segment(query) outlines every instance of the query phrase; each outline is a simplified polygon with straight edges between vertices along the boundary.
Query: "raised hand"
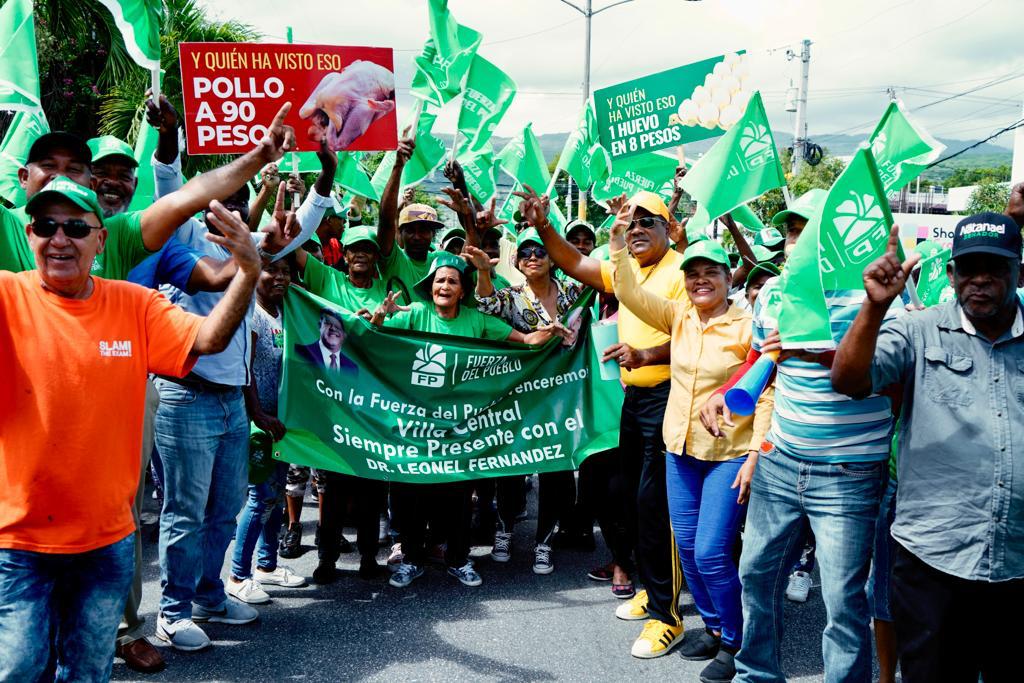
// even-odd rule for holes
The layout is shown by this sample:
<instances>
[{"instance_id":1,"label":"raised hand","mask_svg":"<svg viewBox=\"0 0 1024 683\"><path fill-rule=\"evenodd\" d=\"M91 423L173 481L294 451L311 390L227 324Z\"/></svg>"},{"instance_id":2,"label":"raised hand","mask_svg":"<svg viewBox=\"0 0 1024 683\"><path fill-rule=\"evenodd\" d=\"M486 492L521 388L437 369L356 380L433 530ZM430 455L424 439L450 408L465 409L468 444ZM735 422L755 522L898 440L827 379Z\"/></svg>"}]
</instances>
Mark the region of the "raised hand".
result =
<instances>
[{"instance_id":1,"label":"raised hand","mask_svg":"<svg viewBox=\"0 0 1024 683\"><path fill-rule=\"evenodd\" d=\"M460 216L467 217L471 216L472 210L464 195L457 189L453 187L445 187L440 190L449 198L440 197L436 197L437 202L450 209Z\"/></svg>"},{"instance_id":2,"label":"raised hand","mask_svg":"<svg viewBox=\"0 0 1024 683\"><path fill-rule=\"evenodd\" d=\"M281 179L278 165L275 163L269 163L260 172L262 184L271 191L276 191Z\"/></svg>"},{"instance_id":3,"label":"raised hand","mask_svg":"<svg viewBox=\"0 0 1024 683\"><path fill-rule=\"evenodd\" d=\"M676 244L682 243L686 235L686 226L689 221L689 217L683 219L680 221L672 220L668 223L667 230L668 236L670 241Z\"/></svg>"},{"instance_id":4,"label":"raised hand","mask_svg":"<svg viewBox=\"0 0 1024 683\"><path fill-rule=\"evenodd\" d=\"M528 224L536 228L543 226L548 222L549 198L547 194L539 196L533 188L524 184L524 191L520 192L513 192L513 195L523 200L520 205L519 211Z\"/></svg>"},{"instance_id":5,"label":"raised hand","mask_svg":"<svg viewBox=\"0 0 1024 683\"><path fill-rule=\"evenodd\" d=\"M294 196L291 210L285 212L285 197L288 190L285 183L281 183L278 187L277 197L270 222L260 230L265 234L263 245L264 250L271 253L277 253L289 244L299 233L301 229L296 218L295 213L298 207Z\"/></svg>"},{"instance_id":6,"label":"raised hand","mask_svg":"<svg viewBox=\"0 0 1024 683\"><path fill-rule=\"evenodd\" d=\"M627 202L627 197L625 193L618 196L610 198L607 202L607 210L610 215L616 215L619 211Z\"/></svg>"},{"instance_id":7,"label":"raised hand","mask_svg":"<svg viewBox=\"0 0 1024 683\"><path fill-rule=\"evenodd\" d=\"M177 131L178 121L178 114L169 101L162 93L159 97L159 103L154 102L150 94L145 101L147 123L162 134L170 133Z\"/></svg>"},{"instance_id":8,"label":"raised hand","mask_svg":"<svg viewBox=\"0 0 1024 683\"><path fill-rule=\"evenodd\" d=\"M868 300L875 304L887 307L905 288L913 268L920 259L920 253L914 252L901 264L898 257L899 239L899 229L897 225L892 225L885 253L866 267L862 275Z\"/></svg>"},{"instance_id":9,"label":"raised hand","mask_svg":"<svg viewBox=\"0 0 1024 683\"><path fill-rule=\"evenodd\" d=\"M206 239L227 249L232 255L239 269L252 275L258 275L261 268L261 260L254 244L247 224L242 220L237 212L231 212L218 201L214 199L209 206L210 210L207 214L207 223L217 229L221 234L207 233Z\"/></svg>"},{"instance_id":10,"label":"raised hand","mask_svg":"<svg viewBox=\"0 0 1024 683\"><path fill-rule=\"evenodd\" d=\"M464 248L461 256L478 271L489 271L498 264L499 259L490 259L486 253L482 249L467 244Z\"/></svg>"},{"instance_id":11,"label":"raised hand","mask_svg":"<svg viewBox=\"0 0 1024 683\"><path fill-rule=\"evenodd\" d=\"M625 193L619 197L612 199L621 200L616 202L618 208L616 212L614 221L610 229L610 237L609 244L611 249L618 251L625 248L625 234L632 223L635 210L635 206L625 201Z\"/></svg>"},{"instance_id":12,"label":"raised hand","mask_svg":"<svg viewBox=\"0 0 1024 683\"><path fill-rule=\"evenodd\" d=\"M507 220L497 218L496 213L496 198L492 197L489 206L486 210L478 211L476 215L476 221L477 229L482 232L495 227L508 224Z\"/></svg>"},{"instance_id":13,"label":"raised hand","mask_svg":"<svg viewBox=\"0 0 1024 683\"><path fill-rule=\"evenodd\" d=\"M684 165L676 166L674 177L674 187L673 192L681 194L683 190L681 186L681 182L687 173L687 169Z\"/></svg>"},{"instance_id":14,"label":"raised hand","mask_svg":"<svg viewBox=\"0 0 1024 683\"><path fill-rule=\"evenodd\" d=\"M289 177L287 183L287 192L294 196L296 195L300 197L304 196L306 191L306 186L300 174L294 172L289 174Z\"/></svg>"},{"instance_id":15,"label":"raised hand","mask_svg":"<svg viewBox=\"0 0 1024 683\"><path fill-rule=\"evenodd\" d=\"M404 166L409 161L415 150L415 140L411 133L411 125L403 131L396 150L396 165Z\"/></svg>"},{"instance_id":16,"label":"raised hand","mask_svg":"<svg viewBox=\"0 0 1024 683\"><path fill-rule=\"evenodd\" d=\"M281 159L286 152L294 150L297 145L294 131L291 126L285 125L284 121L291 108L291 103L285 103L275 116L265 135L256 148L256 153L264 158L265 162L272 162Z\"/></svg>"},{"instance_id":17,"label":"raised hand","mask_svg":"<svg viewBox=\"0 0 1024 683\"><path fill-rule=\"evenodd\" d=\"M385 298L378 307L370 319L370 322L376 326L380 326L386 317L398 311L408 311L411 307L399 305L396 298L401 295L397 292L389 292Z\"/></svg>"}]
</instances>

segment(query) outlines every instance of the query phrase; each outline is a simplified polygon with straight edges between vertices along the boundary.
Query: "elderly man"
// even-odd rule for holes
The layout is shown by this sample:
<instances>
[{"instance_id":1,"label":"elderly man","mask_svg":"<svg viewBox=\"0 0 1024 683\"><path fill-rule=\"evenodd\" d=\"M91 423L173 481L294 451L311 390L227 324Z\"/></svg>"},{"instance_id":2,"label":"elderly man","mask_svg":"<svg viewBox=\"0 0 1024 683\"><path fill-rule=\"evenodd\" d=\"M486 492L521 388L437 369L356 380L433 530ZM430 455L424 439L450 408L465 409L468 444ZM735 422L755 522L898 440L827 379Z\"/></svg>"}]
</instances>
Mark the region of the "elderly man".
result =
<instances>
[{"instance_id":1,"label":"elderly man","mask_svg":"<svg viewBox=\"0 0 1024 683\"><path fill-rule=\"evenodd\" d=\"M837 352L831 372L835 390L857 398L896 383L903 386L902 426L898 443L896 516L890 533L898 543L893 567L892 605L902 677L909 683L936 681L1019 681L1017 616L1024 605L1024 460L1024 321L1015 289L1021 285L1022 232L1013 220L1001 214L985 213L964 218L955 228L948 274L956 299L882 325L884 312L903 290L918 255L901 264L898 258L898 229L893 226L886 254L868 266L862 274L867 296ZM964 629L959 620L967 614L978 628Z\"/></svg>"},{"instance_id":2,"label":"elderly man","mask_svg":"<svg viewBox=\"0 0 1024 683\"><path fill-rule=\"evenodd\" d=\"M668 518L664 443L661 430L669 393L669 336L643 323L627 308L620 306L618 324L620 342L604 350L603 360L614 359L621 367L626 390L621 417L619 449L630 531L635 537L636 564L645 589L615 611L618 618L628 620L648 620L630 653L643 659L667 655L682 639L683 628L677 604L682 578ZM634 219L625 235L632 266L642 287L668 299L682 300L686 297L685 280L680 273L682 255L669 248L668 229L675 224L663 200L651 192L639 192L628 201L635 206ZM528 188L518 195L524 200L520 211L537 230L553 262L574 279L601 292L613 293L611 263L583 255L554 229L547 217L547 200ZM612 553L619 568L630 566L632 538L618 539ZM617 569L616 584L627 584L630 578Z\"/></svg>"},{"instance_id":3,"label":"elderly man","mask_svg":"<svg viewBox=\"0 0 1024 683\"><path fill-rule=\"evenodd\" d=\"M94 258L106 248L108 235L95 193L68 178L58 176L28 201L26 237L37 262L35 271L0 273L0 376L0 490L5 491L0 515L0 680L106 680L110 676L116 633L134 567L132 502L138 482L145 383L149 371L183 376L200 356L223 351L246 313L261 266L244 223L213 201L209 219L223 231L217 241L231 252L239 267L219 306L204 318L180 311L151 289L91 276ZM103 443L102 458L97 459L96 446Z\"/></svg>"}]
</instances>

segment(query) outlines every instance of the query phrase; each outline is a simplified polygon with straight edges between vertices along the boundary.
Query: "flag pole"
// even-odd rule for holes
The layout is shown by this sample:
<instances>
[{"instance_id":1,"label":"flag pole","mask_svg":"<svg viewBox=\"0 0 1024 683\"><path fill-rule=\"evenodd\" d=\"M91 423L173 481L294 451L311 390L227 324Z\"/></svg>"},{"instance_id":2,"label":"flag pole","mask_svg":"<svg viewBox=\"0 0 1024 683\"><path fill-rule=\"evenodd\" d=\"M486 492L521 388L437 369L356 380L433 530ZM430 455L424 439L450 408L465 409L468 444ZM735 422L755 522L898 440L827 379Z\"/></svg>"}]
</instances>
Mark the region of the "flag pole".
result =
<instances>
[{"instance_id":1,"label":"flag pole","mask_svg":"<svg viewBox=\"0 0 1024 683\"><path fill-rule=\"evenodd\" d=\"M159 107L159 100L161 92L161 70L159 66L158 67L151 69L151 90L154 103Z\"/></svg>"}]
</instances>

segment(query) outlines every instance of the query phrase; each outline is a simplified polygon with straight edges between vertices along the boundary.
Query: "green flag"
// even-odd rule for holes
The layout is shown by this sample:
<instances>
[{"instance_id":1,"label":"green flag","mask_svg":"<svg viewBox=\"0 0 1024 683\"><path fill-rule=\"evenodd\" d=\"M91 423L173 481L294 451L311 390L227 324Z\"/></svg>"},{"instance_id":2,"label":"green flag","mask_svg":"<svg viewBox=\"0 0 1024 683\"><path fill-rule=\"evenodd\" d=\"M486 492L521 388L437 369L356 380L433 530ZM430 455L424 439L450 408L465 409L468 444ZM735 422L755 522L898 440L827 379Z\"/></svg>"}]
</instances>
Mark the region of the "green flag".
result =
<instances>
[{"instance_id":1,"label":"green flag","mask_svg":"<svg viewBox=\"0 0 1024 683\"><path fill-rule=\"evenodd\" d=\"M901 102L893 101L889 106L876 128L868 140L885 190L890 193L899 190L923 172L945 149L945 145L937 141L926 131L911 120Z\"/></svg>"},{"instance_id":2,"label":"green flag","mask_svg":"<svg viewBox=\"0 0 1024 683\"><path fill-rule=\"evenodd\" d=\"M712 219L722 215L774 188L785 186L786 181L760 95L755 92L738 123L724 134L707 153L696 162L680 183L682 188L701 205Z\"/></svg>"},{"instance_id":3,"label":"green flag","mask_svg":"<svg viewBox=\"0 0 1024 683\"><path fill-rule=\"evenodd\" d=\"M590 294L577 303L583 317L578 342L565 348L556 340L536 349L504 342L400 330L379 330L358 316L342 310L300 288L291 287L284 305L284 348L279 415L288 428L285 439L275 444L274 458L367 478L414 483L432 483L575 469L589 454L616 447L622 394L620 382L600 380L598 352L590 335ZM321 312L325 307L335 310L346 332L341 354L351 363L343 373L314 363L306 347L318 345Z\"/></svg>"},{"instance_id":4,"label":"green flag","mask_svg":"<svg viewBox=\"0 0 1024 683\"><path fill-rule=\"evenodd\" d=\"M675 157L653 152L617 159L613 163L610 175L602 182L595 184L592 194L597 202L604 202L623 193L630 196L641 190L655 192L667 201L672 196L675 171L678 163Z\"/></svg>"},{"instance_id":5,"label":"green flag","mask_svg":"<svg viewBox=\"0 0 1024 683\"><path fill-rule=\"evenodd\" d=\"M780 338L786 348L833 348L835 344L832 335L825 292L862 290L862 270L886 250L892 220L887 200L870 150L862 147L833 185L824 202L820 215L809 221L786 264L781 290L781 300L778 318Z\"/></svg>"},{"instance_id":6,"label":"green flag","mask_svg":"<svg viewBox=\"0 0 1024 683\"><path fill-rule=\"evenodd\" d=\"M163 4L161 0L99 0L111 12L114 22L122 36L126 50L134 62L144 68L151 70L159 69L161 60L160 29L163 18Z\"/></svg>"},{"instance_id":7,"label":"green flag","mask_svg":"<svg viewBox=\"0 0 1024 683\"><path fill-rule=\"evenodd\" d=\"M443 142L430 133L437 117L437 112L424 103L418 122L415 140L415 151L403 170L401 184L402 188L418 184L433 172L444 160L446 148ZM391 151L386 153L373 176L371 182L378 195L382 194L395 162L395 152Z\"/></svg>"},{"instance_id":8,"label":"green flag","mask_svg":"<svg viewBox=\"0 0 1024 683\"><path fill-rule=\"evenodd\" d=\"M127 211L137 211L146 209L153 203L155 192L155 183L152 164L153 156L157 148L159 137L159 131L142 120L134 148L134 157L138 165L136 170L137 186L131 202Z\"/></svg>"},{"instance_id":9,"label":"green flag","mask_svg":"<svg viewBox=\"0 0 1024 683\"><path fill-rule=\"evenodd\" d=\"M489 142L479 151L466 151L459 155L457 159L462 168L469 192L481 203L487 202L495 193L496 188L495 181L495 166L493 150Z\"/></svg>"},{"instance_id":10,"label":"green flag","mask_svg":"<svg viewBox=\"0 0 1024 683\"><path fill-rule=\"evenodd\" d=\"M0 9L0 109L22 111L29 111L41 109L40 91L32 0L9 0Z\"/></svg>"},{"instance_id":11,"label":"green flag","mask_svg":"<svg viewBox=\"0 0 1024 683\"><path fill-rule=\"evenodd\" d=\"M923 305L932 306L942 302L950 286L946 270L952 252L948 248L939 250L923 259L920 263L920 275L917 285L917 293Z\"/></svg>"},{"instance_id":12,"label":"green flag","mask_svg":"<svg viewBox=\"0 0 1024 683\"><path fill-rule=\"evenodd\" d=\"M457 23L447 8L447 0L428 0L430 36L426 43L422 54L413 59L416 69L410 89L410 94L440 107L450 101L461 92L483 35L475 30Z\"/></svg>"},{"instance_id":13,"label":"green flag","mask_svg":"<svg viewBox=\"0 0 1024 683\"><path fill-rule=\"evenodd\" d=\"M380 201L380 194L374 186L360 162L362 157L362 152L339 152L339 164L335 176L335 182L344 189L356 195L368 198L376 201Z\"/></svg>"},{"instance_id":14,"label":"green flag","mask_svg":"<svg viewBox=\"0 0 1024 683\"><path fill-rule=\"evenodd\" d=\"M19 111L15 115L0 146L0 195L14 206L24 206L26 198L19 181L18 170L24 166L31 146L41 135L51 131L45 116L41 109L29 111Z\"/></svg>"},{"instance_id":15,"label":"green flag","mask_svg":"<svg viewBox=\"0 0 1024 683\"><path fill-rule=\"evenodd\" d=\"M458 123L458 130L466 142L459 149L476 151L483 149L490 139L496 126L511 104L516 94L516 84L510 77L489 61L477 55L472 63L465 85Z\"/></svg>"},{"instance_id":16,"label":"green flag","mask_svg":"<svg viewBox=\"0 0 1024 683\"><path fill-rule=\"evenodd\" d=\"M565 170L581 188L586 189L596 183L603 183L608 177L611 171L611 162L607 150L600 144L593 104L589 99L579 117L576 128L569 134L560 156L557 170Z\"/></svg>"},{"instance_id":17,"label":"green flag","mask_svg":"<svg viewBox=\"0 0 1024 683\"><path fill-rule=\"evenodd\" d=\"M283 174L291 173L295 172L300 173L319 173L322 167L321 163L316 152L291 152L286 154L278 163L279 171ZM339 153L339 170L340 168L340 155Z\"/></svg>"},{"instance_id":18,"label":"green flag","mask_svg":"<svg viewBox=\"0 0 1024 683\"><path fill-rule=\"evenodd\" d=\"M539 195L548 192L554 204L556 194L551 186L551 176L538 140L532 130L532 123L528 123L524 128L521 134L509 141L495 158L500 164L500 169L509 175L520 185L530 185Z\"/></svg>"}]
</instances>

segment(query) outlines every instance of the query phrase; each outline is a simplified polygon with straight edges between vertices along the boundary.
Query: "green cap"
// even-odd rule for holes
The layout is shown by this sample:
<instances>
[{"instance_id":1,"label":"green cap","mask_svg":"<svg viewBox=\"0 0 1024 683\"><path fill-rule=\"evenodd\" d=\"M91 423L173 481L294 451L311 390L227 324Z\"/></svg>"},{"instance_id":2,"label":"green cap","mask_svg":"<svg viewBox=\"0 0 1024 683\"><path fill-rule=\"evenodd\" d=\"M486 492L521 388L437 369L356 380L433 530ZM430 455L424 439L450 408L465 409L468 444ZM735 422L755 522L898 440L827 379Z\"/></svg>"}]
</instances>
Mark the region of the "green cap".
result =
<instances>
[{"instance_id":1,"label":"green cap","mask_svg":"<svg viewBox=\"0 0 1024 683\"><path fill-rule=\"evenodd\" d=\"M432 283L436 271L444 267L453 267L463 274L467 274L471 269L465 260L458 256L445 251L434 251L429 269L425 277L415 284L414 289L420 293L426 301L432 301ZM471 307L476 307L476 298L474 292L467 289L462 300L462 304ZM468 280L464 279L464 283Z\"/></svg>"},{"instance_id":2,"label":"green cap","mask_svg":"<svg viewBox=\"0 0 1024 683\"><path fill-rule=\"evenodd\" d=\"M683 269L692 261L698 259L706 259L729 268L730 264L728 254L722 245L716 241L708 239L704 239L696 242L688 246L683 255L683 260L680 268Z\"/></svg>"},{"instance_id":3,"label":"green cap","mask_svg":"<svg viewBox=\"0 0 1024 683\"><path fill-rule=\"evenodd\" d=\"M449 240L457 238L465 241L467 236L466 232L462 227L456 226L448 227L441 231L437 239L437 243L443 250Z\"/></svg>"},{"instance_id":4,"label":"green cap","mask_svg":"<svg viewBox=\"0 0 1024 683\"><path fill-rule=\"evenodd\" d=\"M324 219L334 216L344 218L347 212L347 210L332 193L330 197L332 206L325 208L323 215Z\"/></svg>"},{"instance_id":5,"label":"green cap","mask_svg":"<svg viewBox=\"0 0 1024 683\"><path fill-rule=\"evenodd\" d=\"M778 255L778 252L771 250L764 246L754 244L751 248L756 259L755 263L769 262Z\"/></svg>"},{"instance_id":6,"label":"green cap","mask_svg":"<svg viewBox=\"0 0 1024 683\"><path fill-rule=\"evenodd\" d=\"M568 238L571 233L578 228L581 228L588 231L593 239L596 239L596 232L593 226L585 220L579 219L574 219L565 225L562 233L564 237Z\"/></svg>"},{"instance_id":7,"label":"green cap","mask_svg":"<svg viewBox=\"0 0 1024 683\"><path fill-rule=\"evenodd\" d=\"M26 213L34 218L34 212L44 200L56 196L60 196L72 202L84 210L95 214L102 225L103 221L103 214L96 195L92 190L77 183L64 176L56 176L40 191L29 199L25 207Z\"/></svg>"},{"instance_id":8,"label":"green cap","mask_svg":"<svg viewBox=\"0 0 1024 683\"><path fill-rule=\"evenodd\" d=\"M92 154L92 161L94 164L105 158L117 156L124 157L133 167L137 167L138 163L134 156L134 150L125 142L114 136L106 135L90 139L86 143Z\"/></svg>"},{"instance_id":9,"label":"green cap","mask_svg":"<svg viewBox=\"0 0 1024 683\"><path fill-rule=\"evenodd\" d=\"M761 262L754 266L749 272L745 281L745 286L750 283L755 276L763 273L767 273L772 276L777 276L781 274L780 269L775 264L768 262Z\"/></svg>"},{"instance_id":10,"label":"green cap","mask_svg":"<svg viewBox=\"0 0 1024 683\"><path fill-rule=\"evenodd\" d=\"M360 242L369 242L378 247L375 232L364 226L355 226L347 228L343 231L340 243L343 248L348 247Z\"/></svg>"},{"instance_id":11,"label":"green cap","mask_svg":"<svg viewBox=\"0 0 1024 683\"><path fill-rule=\"evenodd\" d=\"M812 189L794 200L791 206L775 214L771 220L771 224L777 226L784 225L788 216L792 214L799 216L809 221L819 213L828 194L826 190L820 189Z\"/></svg>"},{"instance_id":12,"label":"green cap","mask_svg":"<svg viewBox=\"0 0 1024 683\"><path fill-rule=\"evenodd\" d=\"M533 242L543 247L543 241L535 228L530 227L524 230L517 235L516 242L516 246L517 250L528 242Z\"/></svg>"},{"instance_id":13,"label":"green cap","mask_svg":"<svg viewBox=\"0 0 1024 683\"><path fill-rule=\"evenodd\" d=\"M773 227L767 227L758 231L754 237L754 245L764 247L776 247L783 243L785 239L779 230Z\"/></svg>"}]
</instances>

